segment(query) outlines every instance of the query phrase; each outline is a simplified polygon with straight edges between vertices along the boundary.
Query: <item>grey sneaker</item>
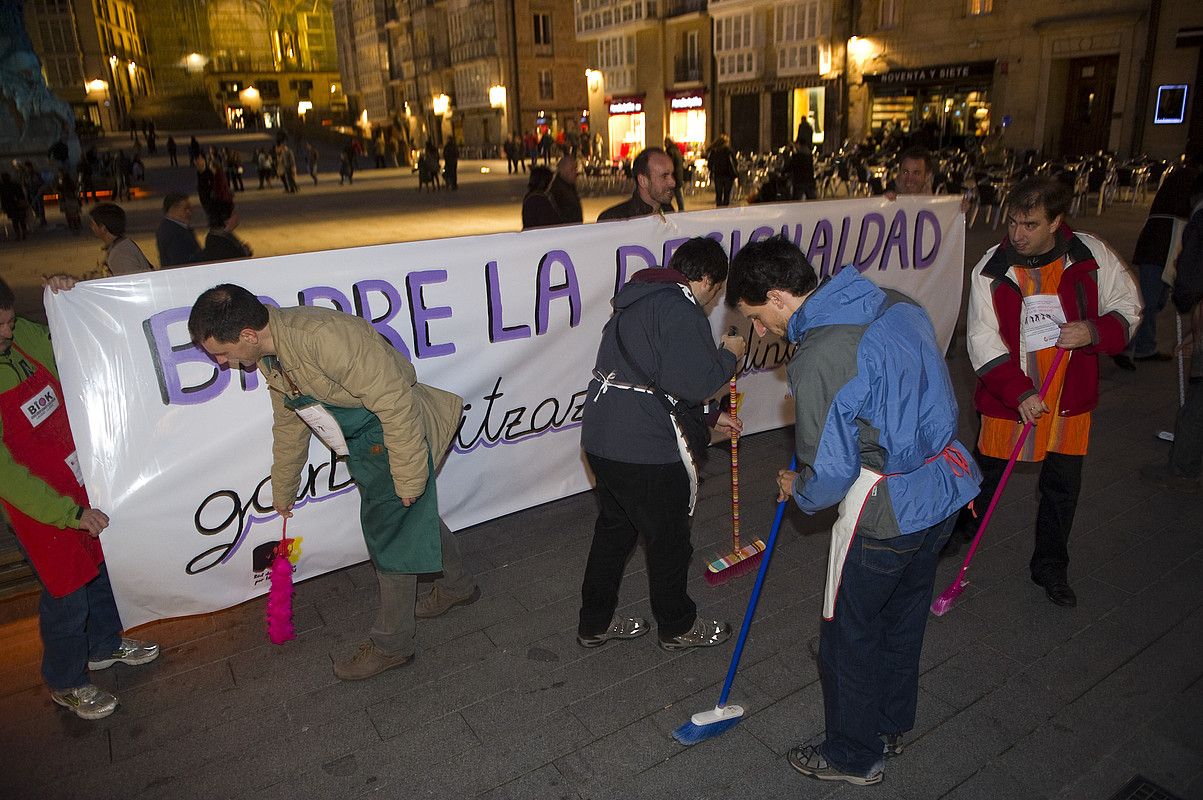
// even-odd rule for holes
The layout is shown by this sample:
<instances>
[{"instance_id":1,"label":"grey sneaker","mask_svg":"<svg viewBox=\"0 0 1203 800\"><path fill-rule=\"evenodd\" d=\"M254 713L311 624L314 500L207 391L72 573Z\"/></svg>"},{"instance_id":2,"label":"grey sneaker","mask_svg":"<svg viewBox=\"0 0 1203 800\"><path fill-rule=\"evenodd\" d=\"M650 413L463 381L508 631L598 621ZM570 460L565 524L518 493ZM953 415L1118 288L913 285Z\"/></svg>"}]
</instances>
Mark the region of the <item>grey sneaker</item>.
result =
<instances>
[{"instance_id":1,"label":"grey sneaker","mask_svg":"<svg viewBox=\"0 0 1203 800\"><path fill-rule=\"evenodd\" d=\"M698 617L691 629L685 633L667 640L661 639L659 643L661 648L670 651L683 650L701 647L709 647L721 644L729 638L732 629L727 623L713 620L704 620Z\"/></svg>"},{"instance_id":2,"label":"grey sneaker","mask_svg":"<svg viewBox=\"0 0 1203 800\"><path fill-rule=\"evenodd\" d=\"M51 692L51 699L58 705L69 709L79 717L86 720L96 720L104 718L112 714L118 705L118 701L116 697L108 692L102 690L91 684L87 684L64 692Z\"/></svg>"},{"instance_id":3,"label":"grey sneaker","mask_svg":"<svg viewBox=\"0 0 1203 800\"><path fill-rule=\"evenodd\" d=\"M431 591L418 600L415 607L415 618L433 618L443 615L454 607L471 605L481 598L481 589L475 586L469 594L457 597L446 593L437 582L432 587Z\"/></svg>"},{"instance_id":4,"label":"grey sneaker","mask_svg":"<svg viewBox=\"0 0 1203 800\"><path fill-rule=\"evenodd\" d=\"M413 661L414 655L390 655L379 649L372 641L368 640L362 643L356 653L347 658L334 661L333 672L339 679L349 681L365 680L388 670L406 665Z\"/></svg>"},{"instance_id":5,"label":"grey sneaker","mask_svg":"<svg viewBox=\"0 0 1203 800\"><path fill-rule=\"evenodd\" d=\"M886 734L881 737L883 741L883 756L886 758L896 757L902 754L904 749L900 734Z\"/></svg>"},{"instance_id":6,"label":"grey sneaker","mask_svg":"<svg viewBox=\"0 0 1203 800\"><path fill-rule=\"evenodd\" d=\"M820 780L835 781L843 781L856 785L864 786L877 784L882 781L883 773L880 769L870 775L862 776L844 773L828 763L818 747L806 745L793 748L789 751L787 758L790 766L800 773Z\"/></svg>"},{"instance_id":7,"label":"grey sneaker","mask_svg":"<svg viewBox=\"0 0 1203 800\"><path fill-rule=\"evenodd\" d=\"M588 648L597 647L612 639L631 639L639 637L647 633L649 629L647 621L639 617L619 617L615 616L609 628L598 634L585 636L578 633L577 641L580 646Z\"/></svg>"},{"instance_id":8,"label":"grey sneaker","mask_svg":"<svg viewBox=\"0 0 1203 800\"><path fill-rule=\"evenodd\" d=\"M88 665L89 670L103 670L119 662L133 666L146 664L156 659L160 653L159 644L126 638L122 638L117 649L112 652L108 657L96 660L89 660Z\"/></svg>"}]
</instances>

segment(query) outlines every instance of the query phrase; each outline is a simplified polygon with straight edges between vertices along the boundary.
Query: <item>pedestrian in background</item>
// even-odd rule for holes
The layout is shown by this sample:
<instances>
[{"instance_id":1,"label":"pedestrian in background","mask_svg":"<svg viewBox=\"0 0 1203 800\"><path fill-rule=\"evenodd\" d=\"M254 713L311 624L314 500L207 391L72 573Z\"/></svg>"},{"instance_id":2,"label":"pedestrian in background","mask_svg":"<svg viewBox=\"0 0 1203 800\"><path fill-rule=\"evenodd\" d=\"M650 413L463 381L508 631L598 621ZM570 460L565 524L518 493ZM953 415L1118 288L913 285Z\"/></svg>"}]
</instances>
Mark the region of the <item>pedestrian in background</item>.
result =
<instances>
[{"instance_id":1,"label":"pedestrian in background","mask_svg":"<svg viewBox=\"0 0 1203 800\"><path fill-rule=\"evenodd\" d=\"M458 172L459 150L454 135L447 140L444 146L443 152L444 168L444 176L446 184L451 190L458 190Z\"/></svg>"},{"instance_id":2,"label":"pedestrian in background","mask_svg":"<svg viewBox=\"0 0 1203 800\"><path fill-rule=\"evenodd\" d=\"M683 189L685 178L685 170L683 154L680 148L670 136L666 136L664 140L664 150L673 161L674 195L678 211L684 211Z\"/></svg>"},{"instance_id":3,"label":"pedestrian in background","mask_svg":"<svg viewBox=\"0 0 1203 800\"><path fill-rule=\"evenodd\" d=\"M1138 361L1167 361L1173 358L1171 354L1158 351L1156 332L1156 316L1165 306L1172 278L1165 273L1178 253L1184 227L1191 216L1193 191L1200 177L1203 158L1196 150L1184 156L1181 163L1172 167L1164 177L1151 205L1148 218L1142 227L1131 262L1137 273L1144 311L1140 324L1124 352L1114 357L1116 365L1133 372Z\"/></svg>"},{"instance_id":4,"label":"pedestrian in background","mask_svg":"<svg viewBox=\"0 0 1203 800\"><path fill-rule=\"evenodd\" d=\"M724 207L729 206L733 189L737 175L737 166L735 156L730 147L730 140L728 134L720 134L718 139L707 153L707 165L712 182L714 186L716 201L716 207Z\"/></svg>"},{"instance_id":5,"label":"pedestrian in background","mask_svg":"<svg viewBox=\"0 0 1203 800\"><path fill-rule=\"evenodd\" d=\"M121 207L113 203L102 203L93 207L89 213L91 233L103 243L103 256L102 267L106 274L116 276L148 272L154 269L137 244L126 236L126 214Z\"/></svg>"}]
</instances>

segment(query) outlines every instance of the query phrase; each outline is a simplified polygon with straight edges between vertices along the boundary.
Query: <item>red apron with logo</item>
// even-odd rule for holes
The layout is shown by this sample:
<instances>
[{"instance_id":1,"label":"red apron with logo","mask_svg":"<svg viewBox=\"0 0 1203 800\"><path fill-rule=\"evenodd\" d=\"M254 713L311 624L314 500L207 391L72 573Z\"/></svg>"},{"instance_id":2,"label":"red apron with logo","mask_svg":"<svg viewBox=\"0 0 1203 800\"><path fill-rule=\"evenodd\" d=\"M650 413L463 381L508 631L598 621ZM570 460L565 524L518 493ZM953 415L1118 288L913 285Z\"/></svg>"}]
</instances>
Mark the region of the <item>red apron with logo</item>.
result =
<instances>
[{"instance_id":1,"label":"red apron with logo","mask_svg":"<svg viewBox=\"0 0 1203 800\"><path fill-rule=\"evenodd\" d=\"M82 507L88 506L60 383L49 370L14 345L14 349L36 368L34 374L13 388L0 394L0 418L3 442L13 460L61 495L69 497ZM4 505L16 535L39 578L53 597L62 597L82 587L98 575L103 556L100 541L82 530L47 525L31 518L4 500Z\"/></svg>"}]
</instances>

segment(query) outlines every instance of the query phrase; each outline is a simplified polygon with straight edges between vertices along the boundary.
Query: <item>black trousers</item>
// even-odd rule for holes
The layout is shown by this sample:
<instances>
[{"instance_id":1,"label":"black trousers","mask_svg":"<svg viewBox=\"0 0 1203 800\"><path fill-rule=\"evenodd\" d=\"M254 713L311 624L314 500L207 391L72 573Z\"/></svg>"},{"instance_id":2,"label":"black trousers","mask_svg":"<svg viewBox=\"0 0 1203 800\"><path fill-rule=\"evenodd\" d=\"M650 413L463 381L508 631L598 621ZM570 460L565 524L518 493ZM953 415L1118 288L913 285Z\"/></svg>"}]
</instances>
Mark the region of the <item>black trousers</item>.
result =
<instances>
[{"instance_id":1,"label":"black trousers","mask_svg":"<svg viewBox=\"0 0 1203 800\"><path fill-rule=\"evenodd\" d=\"M596 479L597 521L583 581L578 631L583 636L597 635L609 627L617 607L619 589L625 567L640 534L645 541L651 611L661 639L668 639L688 632L696 618L696 607L687 590L688 573L692 552L689 524L689 479L683 464L638 464L614 461L585 454Z\"/></svg>"},{"instance_id":2,"label":"black trousers","mask_svg":"<svg viewBox=\"0 0 1203 800\"><path fill-rule=\"evenodd\" d=\"M1030 563L1031 577L1038 583L1067 580L1068 543L1080 490L1083 457L1049 452L1042 463L1038 481L1039 498L1036 521L1034 548ZM984 478L975 506L979 514L984 513L1004 471L1007 461L977 453L976 457Z\"/></svg>"}]
</instances>

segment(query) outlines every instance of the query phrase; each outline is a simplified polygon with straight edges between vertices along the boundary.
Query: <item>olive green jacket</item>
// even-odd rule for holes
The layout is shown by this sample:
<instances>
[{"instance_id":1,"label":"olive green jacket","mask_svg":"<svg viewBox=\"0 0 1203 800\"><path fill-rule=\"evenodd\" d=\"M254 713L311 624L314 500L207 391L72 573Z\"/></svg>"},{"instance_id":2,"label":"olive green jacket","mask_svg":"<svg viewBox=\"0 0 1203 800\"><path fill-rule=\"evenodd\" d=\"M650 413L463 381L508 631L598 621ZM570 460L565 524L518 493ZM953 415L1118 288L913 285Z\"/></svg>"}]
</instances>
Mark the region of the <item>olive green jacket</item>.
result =
<instances>
[{"instance_id":1,"label":"olive green jacket","mask_svg":"<svg viewBox=\"0 0 1203 800\"><path fill-rule=\"evenodd\" d=\"M363 318L325 308L305 307L278 309L268 306L268 323L280 369L276 369L270 358L261 360L258 366L269 387L273 411L273 463L271 475L274 499L296 498L302 470L306 464L311 433L304 421L284 404L284 397L298 392L325 404L348 408L363 407L380 418L396 494L403 499L422 495L428 479L427 456L431 453L437 466L458 428L462 407L461 397L417 382L414 366Z\"/></svg>"}]
</instances>

